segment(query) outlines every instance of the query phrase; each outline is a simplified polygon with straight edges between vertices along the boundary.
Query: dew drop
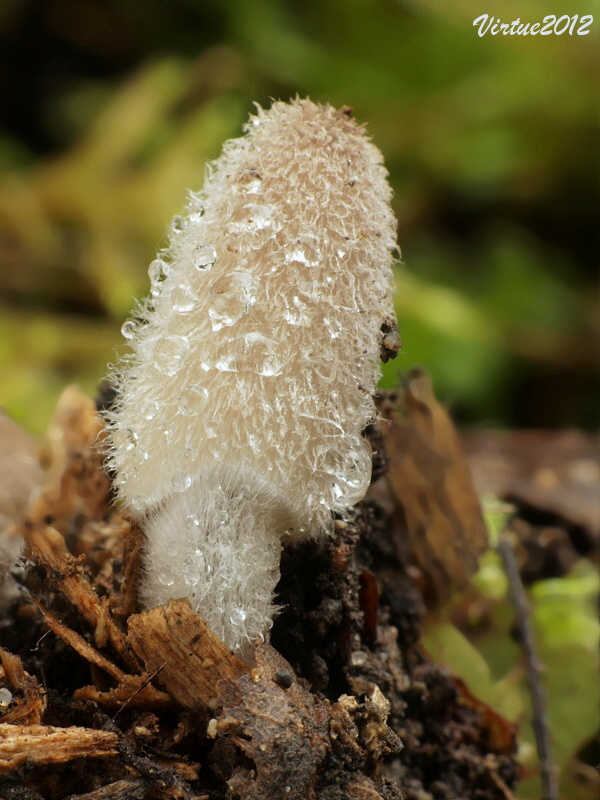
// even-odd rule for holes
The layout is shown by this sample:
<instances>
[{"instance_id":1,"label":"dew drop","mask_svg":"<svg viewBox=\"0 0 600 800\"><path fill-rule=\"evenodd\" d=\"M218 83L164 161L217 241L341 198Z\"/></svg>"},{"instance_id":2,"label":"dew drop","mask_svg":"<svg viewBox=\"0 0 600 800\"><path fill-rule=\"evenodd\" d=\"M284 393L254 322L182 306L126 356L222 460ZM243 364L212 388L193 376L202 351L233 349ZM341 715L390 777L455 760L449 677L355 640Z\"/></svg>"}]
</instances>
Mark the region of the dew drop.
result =
<instances>
[{"instance_id":1,"label":"dew drop","mask_svg":"<svg viewBox=\"0 0 600 800\"><path fill-rule=\"evenodd\" d=\"M137 323L132 320L128 320L123 323L121 329L121 333L125 339L130 340L134 338L137 328Z\"/></svg>"},{"instance_id":2,"label":"dew drop","mask_svg":"<svg viewBox=\"0 0 600 800\"><path fill-rule=\"evenodd\" d=\"M196 562L198 566L198 570L208 575L210 575L212 571L212 567L207 561L203 551L199 548L196 548L195 553Z\"/></svg>"},{"instance_id":3,"label":"dew drop","mask_svg":"<svg viewBox=\"0 0 600 800\"><path fill-rule=\"evenodd\" d=\"M178 313L185 313L193 309L197 300L197 296L193 289L188 284L181 284L173 288L171 292L171 302L173 310Z\"/></svg>"},{"instance_id":4,"label":"dew drop","mask_svg":"<svg viewBox=\"0 0 600 800\"><path fill-rule=\"evenodd\" d=\"M185 519L185 527L188 532L195 535L199 530L200 525L200 521L199 517L195 514L190 514Z\"/></svg>"},{"instance_id":5,"label":"dew drop","mask_svg":"<svg viewBox=\"0 0 600 800\"><path fill-rule=\"evenodd\" d=\"M305 252L300 248L296 248L286 252L285 259L285 264L299 264L307 266L316 266L317 262L313 261L310 261Z\"/></svg>"},{"instance_id":6,"label":"dew drop","mask_svg":"<svg viewBox=\"0 0 600 800\"><path fill-rule=\"evenodd\" d=\"M229 515L227 511L223 509L216 512L215 517L216 522L219 526L227 524L229 520Z\"/></svg>"},{"instance_id":7,"label":"dew drop","mask_svg":"<svg viewBox=\"0 0 600 800\"><path fill-rule=\"evenodd\" d=\"M151 296L156 297L160 294L162 282L165 280L169 273L170 269L169 265L162 259L156 259L151 262L148 269L148 273L151 283Z\"/></svg>"},{"instance_id":8,"label":"dew drop","mask_svg":"<svg viewBox=\"0 0 600 800\"><path fill-rule=\"evenodd\" d=\"M352 666L357 667L363 666L367 663L368 657L367 653L364 651L353 651L351 655L350 661Z\"/></svg>"},{"instance_id":9,"label":"dew drop","mask_svg":"<svg viewBox=\"0 0 600 800\"><path fill-rule=\"evenodd\" d=\"M343 326L339 320L326 317L324 318L324 322L327 327L329 331L330 337L333 339L339 338L342 334L343 330Z\"/></svg>"},{"instance_id":10,"label":"dew drop","mask_svg":"<svg viewBox=\"0 0 600 800\"><path fill-rule=\"evenodd\" d=\"M191 476L187 474L182 472L177 472L173 477L171 481L171 487L174 492L182 492L186 490L191 486L192 482Z\"/></svg>"},{"instance_id":11,"label":"dew drop","mask_svg":"<svg viewBox=\"0 0 600 800\"><path fill-rule=\"evenodd\" d=\"M186 444L181 451L182 459L187 463L192 463L194 460L197 452L197 448L190 443L190 439L195 442L195 437L193 438L189 435L189 431L186 431Z\"/></svg>"},{"instance_id":12,"label":"dew drop","mask_svg":"<svg viewBox=\"0 0 600 800\"><path fill-rule=\"evenodd\" d=\"M200 208L192 213L190 215L188 219L190 224L194 225L198 225L202 219L204 215L204 210Z\"/></svg>"},{"instance_id":13,"label":"dew drop","mask_svg":"<svg viewBox=\"0 0 600 800\"><path fill-rule=\"evenodd\" d=\"M112 442L115 449L120 450L130 451L134 449L137 439L137 437L133 430L127 428L125 429L114 429L112 435Z\"/></svg>"},{"instance_id":14,"label":"dew drop","mask_svg":"<svg viewBox=\"0 0 600 800\"><path fill-rule=\"evenodd\" d=\"M238 606L231 611L230 617L230 621L232 625L237 626L241 626L246 621L247 613L242 607Z\"/></svg>"},{"instance_id":15,"label":"dew drop","mask_svg":"<svg viewBox=\"0 0 600 800\"><path fill-rule=\"evenodd\" d=\"M364 439L358 437L345 441L343 449L331 449L325 452L321 466L322 470L333 477L332 495L335 502L349 506L353 505L361 500L364 496L370 483L372 466L372 454L370 446Z\"/></svg>"},{"instance_id":16,"label":"dew drop","mask_svg":"<svg viewBox=\"0 0 600 800\"><path fill-rule=\"evenodd\" d=\"M13 696L10 690L3 686L0 690L0 713L4 713L8 709L12 702Z\"/></svg>"},{"instance_id":17,"label":"dew drop","mask_svg":"<svg viewBox=\"0 0 600 800\"><path fill-rule=\"evenodd\" d=\"M144 497L137 495L132 497L129 501L128 506L131 513L138 516L142 514L145 508Z\"/></svg>"},{"instance_id":18,"label":"dew drop","mask_svg":"<svg viewBox=\"0 0 600 800\"><path fill-rule=\"evenodd\" d=\"M192 416L200 413L206 405L208 400L209 395L207 389L198 384L184 387L179 396L178 403L178 409L180 413L186 416Z\"/></svg>"},{"instance_id":19,"label":"dew drop","mask_svg":"<svg viewBox=\"0 0 600 800\"><path fill-rule=\"evenodd\" d=\"M234 234L253 233L266 230L271 234L276 233L282 229L282 224L277 218L275 206L253 203L249 203L244 206L241 213L242 218L238 220L230 222L229 227L230 232Z\"/></svg>"},{"instance_id":20,"label":"dew drop","mask_svg":"<svg viewBox=\"0 0 600 800\"><path fill-rule=\"evenodd\" d=\"M245 194L254 195L260 193L262 185L260 178L254 178L246 183L244 187Z\"/></svg>"},{"instance_id":21,"label":"dew drop","mask_svg":"<svg viewBox=\"0 0 600 800\"><path fill-rule=\"evenodd\" d=\"M175 215L172 220L171 225L171 229L173 233L179 235L184 230L185 226L185 220L183 216L179 215Z\"/></svg>"},{"instance_id":22,"label":"dew drop","mask_svg":"<svg viewBox=\"0 0 600 800\"><path fill-rule=\"evenodd\" d=\"M215 248L211 245L207 243L202 243L195 246L192 252L191 260L195 268L200 271L205 271L210 269L216 261L217 255Z\"/></svg>"},{"instance_id":23,"label":"dew drop","mask_svg":"<svg viewBox=\"0 0 600 800\"><path fill-rule=\"evenodd\" d=\"M148 420L152 420L156 415L158 411L159 406L156 401L151 399L142 400L139 406L139 412L144 419Z\"/></svg>"},{"instance_id":24,"label":"dew drop","mask_svg":"<svg viewBox=\"0 0 600 800\"><path fill-rule=\"evenodd\" d=\"M182 336L174 335L161 338L157 342L154 349L154 366L160 372L168 376L173 376L180 370L188 355L190 348L187 339Z\"/></svg>"},{"instance_id":25,"label":"dew drop","mask_svg":"<svg viewBox=\"0 0 600 800\"><path fill-rule=\"evenodd\" d=\"M278 342L257 332L251 332L242 336L231 339L222 345L217 352L215 367L222 372L249 372L268 377L277 376L283 371L284 362L278 350Z\"/></svg>"},{"instance_id":26,"label":"dew drop","mask_svg":"<svg viewBox=\"0 0 600 800\"><path fill-rule=\"evenodd\" d=\"M292 299L292 303L287 305L283 312L283 317L290 325L306 327L310 326L311 322L310 312L308 304L295 295Z\"/></svg>"},{"instance_id":27,"label":"dew drop","mask_svg":"<svg viewBox=\"0 0 600 800\"><path fill-rule=\"evenodd\" d=\"M219 278L210 288L210 306L208 311L213 331L217 331L225 327L234 325L240 319L247 314L256 302L254 276L247 269L239 268Z\"/></svg>"}]
</instances>

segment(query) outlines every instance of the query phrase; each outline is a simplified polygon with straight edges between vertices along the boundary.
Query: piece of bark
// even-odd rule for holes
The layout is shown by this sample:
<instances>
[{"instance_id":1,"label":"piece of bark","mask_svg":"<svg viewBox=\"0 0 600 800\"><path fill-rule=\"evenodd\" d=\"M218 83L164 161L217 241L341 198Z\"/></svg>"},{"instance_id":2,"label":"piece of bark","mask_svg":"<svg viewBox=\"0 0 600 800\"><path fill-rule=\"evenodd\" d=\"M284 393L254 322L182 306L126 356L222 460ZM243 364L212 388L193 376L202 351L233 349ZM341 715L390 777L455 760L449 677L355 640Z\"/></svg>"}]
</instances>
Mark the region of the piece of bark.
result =
<instances>
[{"instance_id":1,"label":"piece of bark","mask_svg":"<svg viewBox=\"0 0 600 800\"><path fill-rule=\"evenodd\" d=\"M379 425L389 466L388 474L372 487L370 496L389 510L393 537L401 563L417 567L422 577L424 594L429 605L439 604L448 598L453 589L464 589L472 572L476 570L478 558L487 548L487 532L467 461L463 455L455 428L447 412L434 396L429 375L416 370L406 376L400 398L401 414L391 400L383 400L379 407L383 420Z\"/></svg>"},{"instance_id":2,"label":"piece of bark","mask_svg":"<svg viewBox=\"0 0 600 800\"><path fill-rule=\"evenodd\" d=\"M102 758L115 756L117 752L118 735L112 732L79 727L63 728L45 725L15 725L0 722L0 774L9 774L25 763L32 764L57 764L67 762L77 758Z\"/></svg>"},{"instance_id":3,"label":"piece of bark","mask_svg":"<svg viewBox=\"0 0 600 800\"><path fill-rule=\"evenodd\" d=\"M134 651L144 663L149 672L160 671L157 681L184 708L197 709L210 705L216 696L219 680L234 680L248 672L248 667L233 654L192 610L188 599L170 601L166 608L161 606L128 618L128 642Z\"/></svg>"},{"instance_id":4,"label":"piece of bark","mask_svg":"<svg viewBox=\"0 0 600 800\"><path fill-rule=\"evenodd\" d=\"M304 800L315 795L311 792L330 749L328 725L330 704L319 701L298 683L290 665L271 646L263 645L255 651L257 667L236 680L221 681L218 702L224 708L217 722L217 731L222 735L228 735L245 756L254 762L255 769L238 768L228 782L230 790L247 800Z\"/></svg>"}]
</instances>

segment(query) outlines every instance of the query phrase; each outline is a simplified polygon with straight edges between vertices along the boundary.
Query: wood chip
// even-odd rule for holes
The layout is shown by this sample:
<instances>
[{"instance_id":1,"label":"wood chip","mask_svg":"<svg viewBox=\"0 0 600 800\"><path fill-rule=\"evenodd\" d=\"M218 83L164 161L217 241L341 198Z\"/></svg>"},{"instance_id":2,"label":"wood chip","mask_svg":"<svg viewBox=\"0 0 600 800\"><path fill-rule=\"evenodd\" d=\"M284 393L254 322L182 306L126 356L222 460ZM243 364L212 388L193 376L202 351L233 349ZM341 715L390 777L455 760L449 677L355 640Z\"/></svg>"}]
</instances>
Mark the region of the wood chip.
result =
<instances>
[{"instance_id":1,"label":"wood chip","mask_svg":"<svg viewBox=\"0 0 600 800\"><path fill-rule=\"evenodd\" d=\"M0 723L0 774L8 774L26 762L30 764L55 764L67 762L77 758L102 758L117 755L118 734L110 732L78 727L61 728L47 725L16 725Z\"/></svg>"},{"instance_id":2,"label":"wood chip","mask_svg":"<svg viewBox=\"0 0 600 800\"><path fill-rule=\"evenodd\" d=\"M170 601L167 607L158 607L128 618L128 642L150 672L161 670L157 680L172 697L185 708L196 709L209 705L216 697L218 683L222 680L234 680L248 672L248 668L224 645L200 617L192 611L189 600Z\"/></svg>"}]
</instances>

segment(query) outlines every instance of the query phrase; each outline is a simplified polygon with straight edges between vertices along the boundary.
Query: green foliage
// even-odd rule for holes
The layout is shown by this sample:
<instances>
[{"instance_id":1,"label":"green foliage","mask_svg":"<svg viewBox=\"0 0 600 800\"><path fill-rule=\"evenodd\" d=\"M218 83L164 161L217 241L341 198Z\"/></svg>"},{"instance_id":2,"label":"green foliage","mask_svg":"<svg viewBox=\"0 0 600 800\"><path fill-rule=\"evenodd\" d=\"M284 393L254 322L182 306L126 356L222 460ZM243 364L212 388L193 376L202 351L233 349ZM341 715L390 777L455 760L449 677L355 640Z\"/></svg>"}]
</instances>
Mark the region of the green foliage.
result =
<instances>
[{"instance_id":1,"label":"green foliage","mask_svg":"<svg viewBox=\"0 0 600 800\"><path fill-rule=\"evenodd\" d=\"M593 180L586 162L590 143L584 126L593 107L592 37L478 37L471 21L482 12L478 3L384 2L317 0L291 5L280 0L156 3L141 10L133 0L109 4L112 26L99 24L90 38L57 3L46 31L71 58L61 26L105 68L89 71L75 63L71 80L64 80L45 98L44 133L60 146L41 159L18 138L19 125L7 125L0 142L4 179L0 185L0 225L3 231L1 286L16 309L4 321L6 335L17 342L39 313L60 328L82 313L117 332L135 297L147 291L145 271L171 215L182 208L186 187L200 188L204 161L216 156L223 140L238 133L254 102L307 93L315 100L352 105L384 152L395 190L405 266L398 270L398 308L405 348L397 364L387 366L385 385L394 383L396 370L425 362L443 399L452 402L461 419L509 424L595 423L592 365L599 348L589 265L592 245L584 239L593 214ZM63 377L59 350L36 376L30 371L19 387L14 346L0 364L1 404L39 432ZM574 377L569 402L517 403L522 377L550 392ZM111 353L93 345L71 377L91 381L102 376ZM502 19L541 20L548 10L540 0L503 4ZM0 19L8 36L27 7L25 0L12 0ZM582 4L567 3L560 13L587 13ZM80 14L110 13L84 3ZM53 67L39 60L40 74Z\"/></svg>"},{"instance_id":2,"label":"green foliage","mask_svg":"<svg viewBox=\"0 0 600 800\"><path fill-rule=\"evenodd\" d=\"M600 693L598 681L600 630L595 607L600 586L598 575L592 564L584 559L564 578L539 581L530 591L531 617L539 658L544 666L543 681L547 699L547 721L552 737L555 761L561 771L561 797L592 800L595 791L574 784L573 773L576 752L595 734ZM422 641L432 656L461 676L476 695L519 726L519 753L525 772L533 776L519 786L518 796L524 800L540 798L540 785L531 716L530 697L523 655L513 637L514 612L507 596L507 584L498 555L492 550L483 556L479 572L473 578L475 593L470 596L469 607L473 609L472 630L465 635L451 621L451 609L447 609L441 620L430 623ZM482 633L480 608L485 608L486 622Z\"/></svg>"}]
</instances>

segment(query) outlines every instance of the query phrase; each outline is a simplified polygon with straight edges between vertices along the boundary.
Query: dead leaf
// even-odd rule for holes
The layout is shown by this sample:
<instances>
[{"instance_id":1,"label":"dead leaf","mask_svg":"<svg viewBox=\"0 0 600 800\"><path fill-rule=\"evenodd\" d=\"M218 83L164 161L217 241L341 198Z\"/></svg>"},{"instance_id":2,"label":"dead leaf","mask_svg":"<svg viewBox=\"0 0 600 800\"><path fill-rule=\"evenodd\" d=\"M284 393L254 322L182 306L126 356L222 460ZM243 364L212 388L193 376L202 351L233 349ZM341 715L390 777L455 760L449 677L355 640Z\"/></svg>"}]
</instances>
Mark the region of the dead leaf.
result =
<instances>
[{"instance_id":1,"label":"dead leaf","mask_svg":"<svg viewBox=\"0 0 600 800\"><path fill-rule=\"evenodd\" d=\"M429 603L440 603L448 597L451 590L465 588L469 575L476 569L478 557L487 548L487 533L468 465L461 450L456 430L447 412L435 398L429 376L420 371L414 371L406 377L400 401L402 414L389 399L382 402L380 412L385 421L379 423L389 464L388 474L383 479L385 488L379 485L374 492L388 492L394 523L393 537L402 563L418 567L424 578L424 593Z\"/></svg>"}]
</instances>

